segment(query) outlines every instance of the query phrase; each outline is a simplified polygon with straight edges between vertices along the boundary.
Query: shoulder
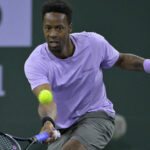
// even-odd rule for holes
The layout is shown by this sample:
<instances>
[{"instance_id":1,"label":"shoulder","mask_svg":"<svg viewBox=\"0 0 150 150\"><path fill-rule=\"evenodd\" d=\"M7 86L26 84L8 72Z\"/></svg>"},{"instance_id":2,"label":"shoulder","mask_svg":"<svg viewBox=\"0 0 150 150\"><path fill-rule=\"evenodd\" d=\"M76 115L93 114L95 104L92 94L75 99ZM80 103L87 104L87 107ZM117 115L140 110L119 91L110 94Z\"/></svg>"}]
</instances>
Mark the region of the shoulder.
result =
<instances>
[{"instance_id":1,"label":"shoulder","mask_svg":"<svg viewBox=\"0 0 150 150\"><path fill-rule=\"evenodd\" d=\"M34 49L26 60L24 66L25 68L32 67L30 66L34 67L38 66L38 67L42 65L43 64L45 59L44 58L44 54L45 56L44 52L45 46L46 48L46 43L39 45Z\"/></svg>"},{"instance_id":2,"label":"shoulder","mask_svg":"<svg viewBox=\"0 0 150 150\"><path fill-rule=\"evenodd\" d=\"M88 45L92 46L100 48L98 47L104 47L107 42L105 38L101 35L95 32L87 32L83 31L85 32L76 33L72 33L71 35L77 43L82 43L79 45Z\"/></svg>"},{"instance_id":3,"label":"shoulder","mask_svg":"<svg viewBox=\"0 0 150 150\"><path fill-rule=\"evenodd\" d=\"M46 43L39 45L34 49L26 60L26 62L34 61L38 61L41 57L42 59L43 54L45 53L43 53L45 46L46 48Z\"/></svg>"},{"instance_id":4,"label":"shoulder","mask_svg":"<svg viewBox=\"0 0 150 150\"><path fill-rule=\"evenodd\" d=\"M86 40L84 39L89 40L95 40L104 41L105 39L103 36L95 32L88 32L84 31L82 32L76 33L72 33L71 36L72 36L77 40Z\"/></svg>"}]
</instances>

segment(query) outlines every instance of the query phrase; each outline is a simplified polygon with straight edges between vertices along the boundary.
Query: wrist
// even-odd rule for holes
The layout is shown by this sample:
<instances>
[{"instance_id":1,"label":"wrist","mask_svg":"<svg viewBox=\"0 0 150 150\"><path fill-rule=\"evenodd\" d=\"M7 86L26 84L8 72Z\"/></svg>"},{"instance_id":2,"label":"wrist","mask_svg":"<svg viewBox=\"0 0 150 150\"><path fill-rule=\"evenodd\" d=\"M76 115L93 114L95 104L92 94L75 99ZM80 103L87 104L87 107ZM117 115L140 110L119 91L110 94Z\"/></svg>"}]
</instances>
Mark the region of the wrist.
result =
<instances>
[{"instance_id":1,"label":"wrist","mask_svg":"<svg viewBox=\"0 0 150 150\"><path fill-rule=\"evenodd\" d=\"M55 128L55 123L53 119L51 117L47 116L43 118L42 119L42 125L46 124L44 123L48 121L52 123Z\"/></svg>"},{"instance_id":2,"label":"wrist","mask_svg":"<svg viewBox=\"0 0 150 150\"><path fill-rule=\"evenodd\" d=\"M150 73L150 59L145 59L143 63L143 67L145 72Z\"/></svg>"}]
</instances>

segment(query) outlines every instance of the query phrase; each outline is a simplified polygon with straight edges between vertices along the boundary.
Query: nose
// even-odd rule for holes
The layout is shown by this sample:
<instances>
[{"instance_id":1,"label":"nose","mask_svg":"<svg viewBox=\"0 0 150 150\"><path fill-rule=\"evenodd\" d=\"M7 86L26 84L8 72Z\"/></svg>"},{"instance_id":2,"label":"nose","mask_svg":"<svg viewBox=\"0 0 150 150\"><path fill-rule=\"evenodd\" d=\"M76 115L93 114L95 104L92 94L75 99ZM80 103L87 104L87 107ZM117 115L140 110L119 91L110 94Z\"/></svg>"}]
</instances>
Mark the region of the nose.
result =
<instances>
[{"instance_id":1,"label":"nose","mask_svg":"<svg viewBox=\"0 0 150 150\"><path fill-rule=\"evenodd\" d=\"M57 31L55 29L51 29L51 31L49 31L49 37L53 38L57 37Z\"/></svg>"}]
</instances>

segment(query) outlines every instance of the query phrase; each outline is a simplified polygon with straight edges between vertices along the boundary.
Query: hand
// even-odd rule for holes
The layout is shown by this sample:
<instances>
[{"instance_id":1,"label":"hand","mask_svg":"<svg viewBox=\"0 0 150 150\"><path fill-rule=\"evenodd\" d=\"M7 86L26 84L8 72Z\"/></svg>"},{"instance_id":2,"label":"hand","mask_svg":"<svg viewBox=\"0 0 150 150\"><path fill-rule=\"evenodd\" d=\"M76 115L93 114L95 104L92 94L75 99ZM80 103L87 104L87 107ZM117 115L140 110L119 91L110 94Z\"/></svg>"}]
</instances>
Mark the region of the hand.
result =
<instances>
[{"instance_id":1,"label":"hand","mask_svg":"<svg viewBox=\"0 0 150 150\"><path fill-rule=\"evenodd\" d=\"M50 142L51 142L55 140L56 138L55 132L54 131L55 129L53 125L50 121L46 121L43 126L40 132L40 133L47 132L49 133L50 137L43 142L47 142L45 143Z\"/></svg>"}]
</instances>

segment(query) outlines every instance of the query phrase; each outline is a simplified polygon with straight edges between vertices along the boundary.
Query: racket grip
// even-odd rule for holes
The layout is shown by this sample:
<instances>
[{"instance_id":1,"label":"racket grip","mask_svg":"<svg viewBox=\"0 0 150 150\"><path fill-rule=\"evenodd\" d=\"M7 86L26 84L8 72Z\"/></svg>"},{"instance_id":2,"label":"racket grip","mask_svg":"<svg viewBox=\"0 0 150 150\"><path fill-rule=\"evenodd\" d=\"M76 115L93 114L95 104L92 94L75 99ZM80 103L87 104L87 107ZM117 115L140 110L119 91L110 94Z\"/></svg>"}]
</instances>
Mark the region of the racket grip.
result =
<instances>
[{"instance_id":1,"label":"racket grip","mask_svg":"<svg viewBox=\"0 0 150 150\"><path fill-rule=\"evenodd\" d=\"M35 137L37 141L37 142L41 142L45 140L50 137L49 133L47 132L43 132L43 133L36 135ZM55 135L55 139L59 138L60 136L60 132L58 130L54 130Z\"/></svg>"}]
</instances>

